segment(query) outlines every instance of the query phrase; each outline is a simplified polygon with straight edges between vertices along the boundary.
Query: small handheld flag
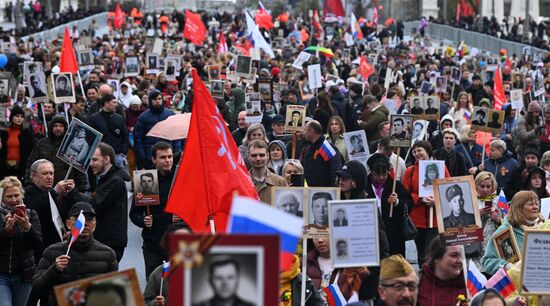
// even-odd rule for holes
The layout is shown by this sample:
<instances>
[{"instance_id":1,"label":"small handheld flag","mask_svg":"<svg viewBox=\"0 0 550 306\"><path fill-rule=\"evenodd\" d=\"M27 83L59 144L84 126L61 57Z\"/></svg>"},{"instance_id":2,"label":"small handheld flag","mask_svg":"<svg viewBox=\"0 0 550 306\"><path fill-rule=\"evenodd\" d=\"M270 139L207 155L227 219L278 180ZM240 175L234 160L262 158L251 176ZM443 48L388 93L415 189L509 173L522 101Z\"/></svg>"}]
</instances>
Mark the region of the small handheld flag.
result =
<instances>
[{"instance_id":1,"label":"small handheld flag","mask_svg":"<svg viewBox=\"0 0 550 306\"><path fill-rule=\"evenodd\" d=\"M471 120L471 112L470 112L467 110L465 110L463 115L466 120L469 121Z\"/></svg>"},{"instance_id":2,"label":"small handheld flag","mask_svg":"<svg viewBox=\"0 0 550 306\"><path fill-rule=\"evenodd\" d=\"M71 236L66 254L67 256L72 245L77 239L82 232L84 228L86 219L81 210L79 215L74 225L71 230Z\"/></svg>"},{"instance_id":3,"label":"small handheld flag","mask_svg":"<svg viewBox=\"0 0 550 306\"><path fill-rule=\"evenodd\" d=\"M498 271L489 279L485 285L486 288L493 288L499 292L505 299L516 290L514 285L504 268L500 267Z\"/></svg>"},{"instance_id":4,"label":"small handheld flag","mask_svg":"<svg viewBox=\"0 0 550 306\"><path fill-rule=\"evenodd\" d=\"M164 278L168 277L170 269L170 261L166 262L167 261L163 262L163 271L162 278Z\"/></svg>"},{"instance_id":5,"label":"small handheld flag","mask_svg":"<svg viewBox=\"0 0 550 306\"><path fill-rule=\"evenodd\" d=\"M507 201L506 197L503 190L501 190L498 197L497 207L501 210L504 216L506 216L508 213L509 209L509 205Z\"/></svg>"},{"instance_id":6,"label":"small handheld flag","mask_svg":"<svg viewBox=\"0 0 550 306\"><path fill-rule=\"evenodd\" d=\"M483 288L487 282L486 278L477 267L471 259L469 262L467 274L467 287L470 292L470 295L473 296L483 289Z\"/></svg>"},{"instance_id":7,"label":"small handheld flag","mask_svg":"<svg viewBox=\"0 0 550 306\"><path fill-rule=\"evenodd\" d=\"M327 161L331 159L336 155L336 151L332 148L331 144L325 139L322 144L320 150L319 148L318 152L322 157L325 161Z\"/></svg>"},{"instance_id":8,"label":"small handheld flag","mask_svg":"<svg viewBox=\"0 0 550 306\"><path fill-rule=\"evenodd\" d=\"M331 284L331 285L323 289L322 288L322 293L326 298L326 300L329 306L343 306L347 304L347 302L337 284Z\"/></svg>"}]
</instances>

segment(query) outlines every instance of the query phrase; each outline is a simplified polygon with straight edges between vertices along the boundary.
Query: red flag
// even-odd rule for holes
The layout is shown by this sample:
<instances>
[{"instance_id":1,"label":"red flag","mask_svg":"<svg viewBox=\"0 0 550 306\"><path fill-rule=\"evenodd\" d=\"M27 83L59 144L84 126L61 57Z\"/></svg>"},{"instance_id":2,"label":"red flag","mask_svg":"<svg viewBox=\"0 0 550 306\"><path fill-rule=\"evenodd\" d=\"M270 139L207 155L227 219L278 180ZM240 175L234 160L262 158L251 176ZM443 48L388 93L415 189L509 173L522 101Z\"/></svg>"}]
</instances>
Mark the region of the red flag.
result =
<instances>
[{"instance_id":1,"label":"red flag","mask_svg":"<svg viewBox=\"0 0 550 306\"><path fill-rule=\"evenodd\" d=\"M218 46L218 52L221 54L226 54L228 51L228 46L226 42L223 30L223 27L220 31L220 40Z\"/></svg>"},{"instance_id":2,"label":"red flag","mask_svg":"<svg viewBox=\"0 0 550 306\"><path fill-rule=\"evenodd\" d=\"M302 28L300 32L301 32L301 37L302 43L306 42L309 38L309 34L307 32L305 28Z\"/></svg>"},{"instance_id":3,"label":"red flag","mask_svg":"<svg viewBox=\"0 0 550 306\"><path fill-rule=\"evenodd\" d=\"M195 14L188 10L186 10L184 33L183 35L185 39L189 39L193 44L197 45L201 45L206 37L207 30L204 24L201 19L200 14Z\"/></svg>"},{"instance_id":4,"label":"red flag","mask_svg":"<svg viewBox=\"0 0 550 306\"><path fill-rule=\"evenodd\" d=\"M374 72L374 69L368 62L365 55L362 55L360 61L359 72L360 74L363 78L363 80L367 80L370 75Z\"/></svg>"},{"instance_id":5,"label":"red flag","mask_svg":"<svg viewBox=\"0 0 550 306\"><path fill-rule=\"evenodd\" d=\"M506 58L504 67L509 67L507 68L512 69L512 61L511 63L510 57L507 56Z\"/></svg>"},{"instance_id":6,"label":"red flag","mask_svg":"<svg viewBox=\"0 0 550 306\"><path fill-rule=\"evenodd\" d=\"M314 11L314 12L312 24L314 29L313 33L316 37L320 37L320 36L323 31L323 29L320 22L317 10Z\"/></svg>"},{"instance_id":7,"label":"red flag","mask_svg":"<svg viewBox=\"0 0 550 306\"><path fill-rule=\"evenodd\" d=\"M289 16L288 12L285 12L281 14L276 18L276 20L282 22L286 22L284 23L288 22L289 18Z\"/></svg>"},{"instance_id":8,"label":"red flag","mask_svg":"<svg viewBox=\"0 0 550 306\"><path fill-rule=\"evenodd\" d=\"M224 120L210 94L198 75L197 71L193 68L193 108L185 152L166 207L167 212L175 213L188 223L194 233L203 233L210 232L209 225L209 218L215 221L216 232L221 233L226 231L232 200L234 194L258 199L256 191L229 130L226 125Z\"/></svg>"},{"instance_id":9,"label":"red flag","mask_svg":"<svg viewBox=\"0 0 550 306\"><path fill-rule=\"evenodd\" d=\"M122 26L124 22L124 14L121 8L119 3L117 3L114 19L114 28L116 29L120 29Z\"/></svg>"},{"instance_id":10,"label":"red flag","mask_svg":"<svg viewBox=\"0 0 550 306\"><path fill-rule=\"evenodd\" d=\"M78 66L69 31L68 27L66 27L64 37L61 53L59 67L61 72L66 72L77 73L79 69Z\"/></svg>"},{"instance_id":11,"label":"red flag","mask_svg":"<svg viewBox=\"0 0 550 306\"><path fill-rule=\"evenodd\" d=\"M255 19L256 23L260 28L264 28L268 30L270 30L275 27L272 21L272 16L267 13L264 9L259 9L256 14Z\"/></svg>"},{"instance_id":12,"label":"red flag","mask_svg":"<svg viewBox=\"0 0 550 306\"><path fill-rule=\"evenodd\" d=\"M343 5L341 0L326 0L324 10L325 14L330 13L334 14L336 16L345 16L345 13Z\"/></svg>"},{"instance_id":13,"label":"red flag","mask_svg":"<svg viewBox=\"0 0 550 306\"><path fill-rule=\"evenodd\" d=\"M501 72L500 65L495 72L494 81L493 96L494 94L494 109L501 110L504 103L505 104L506 103L506 99L503 86Z\"/></svg>"}]
</instances>

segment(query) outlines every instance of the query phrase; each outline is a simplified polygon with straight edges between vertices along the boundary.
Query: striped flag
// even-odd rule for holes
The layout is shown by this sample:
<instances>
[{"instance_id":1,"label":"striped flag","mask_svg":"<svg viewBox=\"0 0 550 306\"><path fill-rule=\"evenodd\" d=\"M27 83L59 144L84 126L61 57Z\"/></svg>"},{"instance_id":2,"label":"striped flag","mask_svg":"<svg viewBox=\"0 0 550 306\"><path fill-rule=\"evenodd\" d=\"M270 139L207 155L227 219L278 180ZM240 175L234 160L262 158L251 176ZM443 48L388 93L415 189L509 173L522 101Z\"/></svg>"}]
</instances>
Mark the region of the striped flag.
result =
<instances>
[{"instance_id":1,"label":"striped flag","mask_svg":"<svg viewBox=\"0 0 550 306\"><path fill-rule=\"evenodd\" d=\"M467 110L465 110L463 116L467 121L470 121L471 119L471 112L470 112Z\"/></svg>"},{"instance_id":2,"label":"striped flag","mask_svg":"<svg viewBox=\"0 0 550 306\"><path fill-rule=\"evenodd\" d=\"M336 154L336 152L328 141L325 139L322 144L321 147L318 151L318 152L322 157L325 161L327 161L333 158Z\"/></svg>"},{"instance_id":3,"label":"striped flag","mask_svg":"<svg viewBox=\"0 0 550 306\"><path fill-rule=\"evenodd\" d=\"M164 278L168 277L170 270L170 261L166 261L168 262L163 262L162 278Z\"/></svg>"},{"instance_id":4,"label":"striped flag","mask_svg":"<svg viewBox=\"0 0 550 306\"><path fill-rule=\"evenodd\" d=\"M504 268L500 267L498 271L488 280L485 286L487 288L493 288L498 291L505 299L516 290L514 285Z\"/></svg>"},{"instance_id":5,"label":"striped flag","mask_svg":"<svg viewBox=\"0 0 550 306\"><path fill-rule=\"evenodd\" d=\"M326 301L327 302L329 306L343 306L347 304L347 302L337 284L331 284L331 285L323 289L322 288L322 293L325 297Z\"/></svg>"},{"instance_id":6,"label":"striped flag","mask_svg":"<svg viewBox=\"0 0 550 306\"><path fill-rule=\"evenodd\" d=\"M509 205L507 201L506 197L503 190L501 190L498 197L497 207L501 210L504 216L506 216L508 213L509 209Z\"/></svg>"},{"instance_id":7,"label":"striped flag","mask_svg":"<svg viewBox=\"0 0 550 306\"><path fill-rule=\"evenodd\" d=\"M487 281L486 277L485 277L477 267L471 259L469 262L467 274L467 287L469 291L471 296L473 296L483 289Z\"/></svg>"},{"instance_id":8,"label":"striped flag","mask_svg":"<svg viewBox=\"0 0 550 306\"><path fill-rule=\"evenodd\" d=\"M68 255L71 247L73 243L77 240L78 236L82 233L83 229L84 229L86 220L82 210L81 210L79 215L74 225L71 230L71 237L68 246L67 251L65 255Z\"/></svg>"}]
</instances>

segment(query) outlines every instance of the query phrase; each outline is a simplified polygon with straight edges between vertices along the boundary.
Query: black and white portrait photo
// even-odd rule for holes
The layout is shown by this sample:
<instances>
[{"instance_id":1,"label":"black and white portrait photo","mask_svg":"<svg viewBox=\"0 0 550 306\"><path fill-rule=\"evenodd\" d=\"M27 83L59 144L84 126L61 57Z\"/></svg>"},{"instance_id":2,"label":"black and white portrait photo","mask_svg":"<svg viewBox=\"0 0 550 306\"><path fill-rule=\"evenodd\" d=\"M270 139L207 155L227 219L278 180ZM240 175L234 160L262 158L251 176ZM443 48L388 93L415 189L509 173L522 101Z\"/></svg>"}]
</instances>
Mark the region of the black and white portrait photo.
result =
<instances>
[{"instance_id":1,"label":"black and white portrait photo","mask_svg":"<svg viewBox=\"0 0 550 306\"><path fill-rule=\"evenodd\" d=\"M491 129L497 130L501 130L503 128L503 124L505 115L504 116L504 111L500 110L498 110L490 109L488 115L488 122L487 127Z\"/></svg>"},{"instance_id":2,"label":"black and white portrait photo","mask_svg":"<svg viewBox=\"0 0 550 306\"><path fill-rule=\"evenodd\" d=\"M437 93L441 93L446 92L447 86L447 77L441 76L440 77L436 77L436 85L435 92Z\"/></svg>"},{"instance_id":3,"label":"black and white portrait photo","mask_svg":"<svg viewBox=\"0 0 550 306\"><path fill-rule=\"evenodd\" d=\"M23 67L24 75L25 75L27 79L27 81L29 76L38 72L43 72L43 63L41 62L35 62L25 61Z\"/></svg>"},{"instance_id":4,"label":"black and white portrait photo","mask_svg":"<svg viewBox=\"0 0 550 306\"><path fill-rule=\"evenodd\" d=\"M425 120L416 120L413 122L412 133L412 144L419 140L423 140L424 139L427 127L427 121Z\"/></svg>"},{"instance_id":5,"label":"black and white portrait photo","mask_svg":"<svg viewBox=\"0 0 550 306\"><path fill-rule=\"evenodd\" d=\"M348 220L347 216L346 211L344 208L340 208L336 210L336 218L334 218L333 222L333 226L337 227L348 226Z\"/></svg>"},{"instance_id":6,"label":"black and white portrait photo","mask_svg":"<svg viewBox=\"0 0 550 306\"><path fill-rule=\"evenodd\" d=\"M478 107L474 107L473 113L472 116L471 124L475 126L485 127L487 125L488 121L488 111L490 111L486 108Z\"/></svg>"},{"instance_id":7,"label":"black and white portrait photo","mask_svg":"<svg viewBox=\"0 0 550 306\"><path fill-rule=\"evenodd\" d=\"M128 76L137 76L139 73L139 60L137 56L129 56L125 58L125 75Z\"/></svg>"},{"instance_id":8,"label":"black and white portrait photo","mask_svg":"<svg viewBox=\"0 0 550 306\"><path fill-rule=\"evenodd\" d=\"M257 81L258 87L258 91L263 102L267 102L270 103L272 99L272 84L271 80L260 79Z\"/></svg>"},{"instance_id":9,"label":"black and white portrait photo","mask_svg":"<svg viewBox=\"0 0 550 306\"><path fill-rule=\"evenodd\" d=\"M211 82L211 90L210 90L213 97L218 98L223 98L223 88L224 82L222 81L216 81L216 80Z\"/></svg>"},{"instance_id":10,"label":"black and white portrait photo","mask_svg":"<svg viewBox=\"0 0 550 306\"><path fill-rule=\"evenodd\" d=\"M226 247L213 247L205 257L201 266L191 270L190 285L191 305L196 306L224 305L226 301L232 301L232 305L252 306L262 304L263 298L263 273L264 265L258 248L253 248L249 250L235 248L227 247L229 252L225 252Z\"/></svg>"},{"instance_id":11,"label":"black and white portrait photo","mask_svg":"<svg viewBox=\"0 0 550 306\"><path fill-rule=\"evenodd\" d=\"M74 117L64 137L58 150L57 157L69 164L85 174L90 162L93 154L103 135Z\"/></svg>"},{"instance_id":12,"label":"black and white portrait photo","mask_svg":"<svg viewBox=\"0 0 550 306\"><path fill-rule=\"evenodd\" d=\"M91 50L83 50L78 52L79 57L79 65L82 66L92 66L93 64L93 55Z\"/></svg>"},{"instance_id":13,"label":"black and white portrait photo","mask_svg":"<svg viewBox=\"0 0 550 306\"><path fill-rule=\"evenodd\" d=\"M431 116L425 116L427 120L428 119L440 118L439 117L440 102L438 96L434 95L435 96L426 96L425 99L425 105L424 114L427 115L435 115L435 117L431 118Z\"/></svg>"},{"instance_id":14,"label":"black and white portrait photo","mask_svg":"<svg viewBox=\"0 0 550 306\"><path fill-rule=\"evenodd\" d=\"M465 227L465 228L476 224L473 202L469 188L467 184L454 183L452 184L439 185L442 197L441 200L441 208L443 220L443 225L445 229Z\"/></svg>"},{"instance_id":15,"label":"black and white portrait photo","mask_svg":"<svg viewBox=\"0 0 550 306\"><path fill-rule=\"evenodd\" d=\"M147 57L147 69L158 69L158 55L156 54L148 54Z\"/></svg>"},{"instance_id":16,"label":"black and white portrait photo","mask_svg":"<svg viewBox=\"0 0 550 306\"><path fill-rule=\"evenodd\" d=\"M349 254L348 249L348 243L347 239L337 239L335 245L336 243L336 257L339 259L344 259L348 258Z\"/></svg>"},{"instance_id":17,"label":"black and white portrait photo","mask_svg":"<svg viewBox=\"0 0 550 306\"><path fill-rule=\"evenodd\" d=\"M272 202L276 208L283 211L294 215L299 217L303 217L303 214L304 188L292 187L284 187L280 188L273 188L273 195L274 199Z\"/></svg>"},{"instance_id":18,"label":"black and white portrait photo","mask_svg":"<svg viewBox=\"0 0 550 306\"><path fill-rule=\"evenodd\" d=\"M521 260L521 252L517 244L516 237L512 232L511 227L507 229L495 234L492 239L496 248L497 254L500 258L505 260L510 263L514 263Z\"/></svg>"},{"instance_id":19,"label":"black and white portrait photo","mask_svg":"<svg viewBox=\"0 0 550 306\"><path fill-rule=\"evenodd\" d=\"M391 115L390 120L390 146L405 147L409 147L412 139L411 135L412 129L413 115Z\"/></svg>"},{"instance_id":20,"label":"black and white portrait photo","mask_svg":"<svg viewBox=\"0 0 550 306\"><path fill-rule=\"evenodd\" d=\"M47 91L44 73L42 72L37 72L35 73L30 75L29 78L29 95L32 99L45 98L47 99Z\"/></svg>"},{"instance_id":21,"label":"black and white portrait photo","mask_svg":"<svg viewBox=\"0 0 550 306\"><path fill-rule=\"evenodd\" d=\"M335 188L309 188L307 197L308 199L308 209L307 207L309 224L313 225L319 228L324 228L329 226L328 201L336 200L336 192L337 192Z\"/></svg>"},{"instance_id":22,"label":"black and white portrait photo","mask_svg":"<svg viewBox=\"0 0 550 306\"><path fill-rule=\"evenodd\" d=\"M54 86L54 99L56 103L66 103L75 101L74 94L73 79L71 73L57 73L59 74L52 73L53 82Z\"/></svg>"},{"instance_id":23,"label":"black and white portrait photo","mask_svg":"<svg viewBox=\"0 0 550 306\"><path fill-rule=\"evenodd\" d=\"M9 86L10 84L9 79L5 78L6 79L0 79L0 103L8 103L9 101Z\"/></svg>"},{"instance_id":24,"label":"black and white portrait photo","mask_svg":"<svg viewBox=\"0 0 550 306\"><path fill-rule=\"evenodd\" d=\"M248 76L250 74L252 65L252 58L249 56L239 55L237 56L236 71L237 75L244 76L244 75Z\"/></svg>"},{"instance_id":25,"label":"black and white portrait photo","mask_svg":"<svg viewBox=\"0 0 550 306\"><path fill-rule=\"evenodd\" d=\"M160 205L159 196L158 174L156 169L148 169L146 170L135 170L133 177L135 206L154 205Z\"/></svg>"},{"instance_id":26,"label":"black and white portrait photo","mask_svg":"<svg viewBox=\"0 0 550 306\"><path fill-rule=\"evenodd\" d=\"M170 81L176 80L176 78L178 71L179 62L177 58L173 57L169 57L165 59L164 73L167 80Z\"/></svg>"},{"instance_id":27,"label":"black and white portrait photo","mask_svg":"<svg viewBox=\"0 0 550 306\"><path fill-rule=\"evenodd\" d=\"M410 104L410 113L414 115L422 115L424 112L424 105L423 100L424 102L424 97L420 96L413 96L409 98Z\"/></svg>"},{"instance_id":28,"label":"black and white portrait photo","mask_svg":"<svg viewBox=\"0 0 550 306\"><path fill-rule=\"evenodd\" d=\"M461 70L457 67L453 67L451 73L451 79L455 84L459 84L460 83L461 75Z\"/></svg>"}]
</instances>

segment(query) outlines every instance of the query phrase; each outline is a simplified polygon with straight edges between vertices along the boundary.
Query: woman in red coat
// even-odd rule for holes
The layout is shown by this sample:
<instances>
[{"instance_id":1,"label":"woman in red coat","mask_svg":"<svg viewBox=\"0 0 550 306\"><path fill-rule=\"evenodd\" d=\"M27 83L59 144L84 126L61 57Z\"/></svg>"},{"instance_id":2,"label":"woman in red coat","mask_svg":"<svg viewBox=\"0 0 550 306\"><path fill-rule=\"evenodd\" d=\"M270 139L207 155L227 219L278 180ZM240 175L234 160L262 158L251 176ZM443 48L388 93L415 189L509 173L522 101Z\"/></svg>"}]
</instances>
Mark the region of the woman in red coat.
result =
<instances>
[{"instance_id":1,"label":"woman in red coat","mask_svg":"<svg viewBox=\"0 0 550 306\"><path fill-rule=\"evenodd\" d=\"M418 263L421 267L425 260L425 252L431 240L438 235L436 216L434 207L435 203L433 196L423 197L419 197L419 160L428 160L432 158L432 149L431 144L427 141L422 140L414 143L411 149L411 153L415 159L415 163L407 168L403 175L402 182L404 186L411 194L413 201L414 207L410 213L410 217L417 228L419 232L415 240L416 248L417 246ZM433 227L430 227L429 217L430 213L430 209L434 209L433 218ZM445 168L445 177L450 177L449 171Z\"/></svg>"}]
</instances>

